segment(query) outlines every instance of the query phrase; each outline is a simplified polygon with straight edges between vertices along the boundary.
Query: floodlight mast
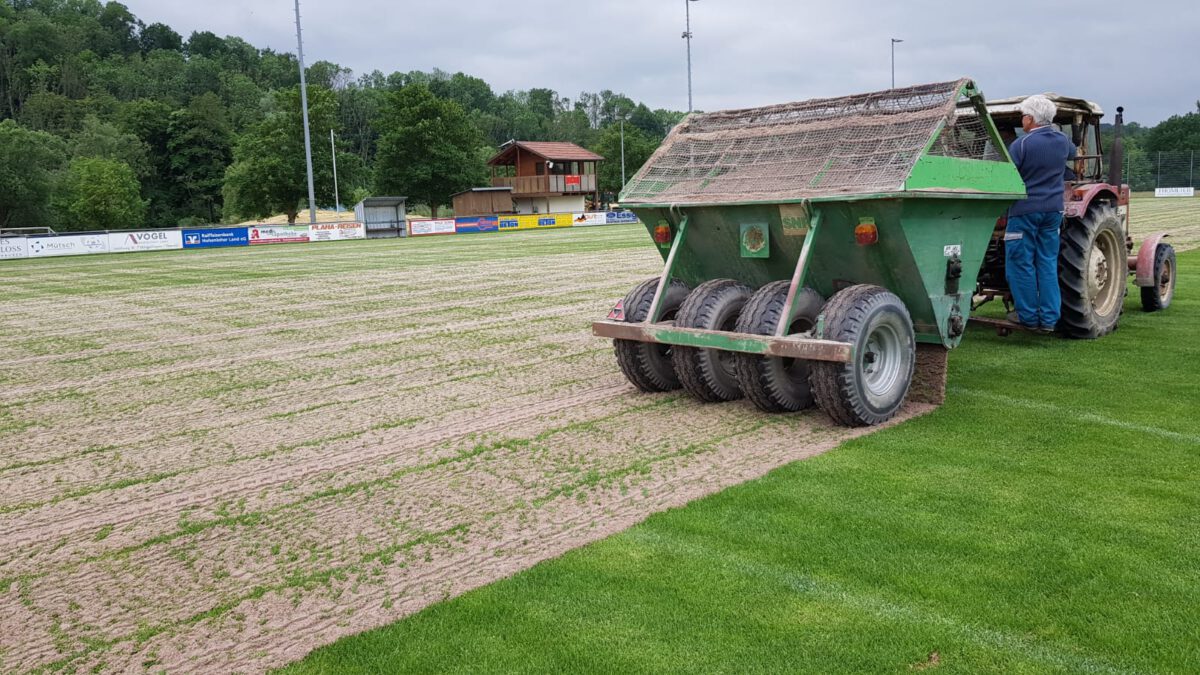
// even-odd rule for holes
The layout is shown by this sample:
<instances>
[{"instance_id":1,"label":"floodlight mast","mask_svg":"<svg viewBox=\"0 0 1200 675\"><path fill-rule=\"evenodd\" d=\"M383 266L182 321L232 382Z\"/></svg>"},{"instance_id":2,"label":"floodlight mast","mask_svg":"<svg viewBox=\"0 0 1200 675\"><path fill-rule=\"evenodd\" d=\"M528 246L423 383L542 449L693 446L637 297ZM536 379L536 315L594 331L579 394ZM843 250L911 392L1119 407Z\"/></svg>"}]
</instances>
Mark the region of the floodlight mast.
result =
<instances>
[{"instance_id":1,"label":"floodlight mast","mask_svg":"<svg viewBox=\"0 0 1200 675\"><path fill-rule=\"evenodd\" d=\"M682 36L686 40L687 46L687 65L688 87L688 113L693 112L692 87L692 70L691 47L691 40L693 35L690 29L690 3L698 0L685 0L685 31Z\"/></svg>"},{"instance_id":2,"label":"floodlight mast","mask_svg":"<svg viewBox=\"0 0 1200 675\"><path fill-rule=\"evenodd\" d=\"M891 88L895 90L895 44L905 42L901 39L891 38Z\"/></svg>"},{"instance_id":3,"label":"floodlight mast","mask_svg":"<svg viewBox=\"0 0 1200 675\"><path fill-rule=\"evenodd\" d=\"M340 220L340 197L338 187L335 133L331 127L330 132L332 160L333 176L333 183L335 195L335 209L338 217Z\"/></svg>"},{"instance_id":4,"label":"floodlight mast","mask_svg":"<svg viewBox=\"0 0 1200 675\"><path fill-rule=\"evenodd\" d=\"M314 188L312 156L306 86L306 78L299 4L299 0L295 0L295 18L298 47L298 57L300 76L300 83L307 175L307 183L310 218L310 223L316 223L315 192Z\"/></svg>"}]
</instances>

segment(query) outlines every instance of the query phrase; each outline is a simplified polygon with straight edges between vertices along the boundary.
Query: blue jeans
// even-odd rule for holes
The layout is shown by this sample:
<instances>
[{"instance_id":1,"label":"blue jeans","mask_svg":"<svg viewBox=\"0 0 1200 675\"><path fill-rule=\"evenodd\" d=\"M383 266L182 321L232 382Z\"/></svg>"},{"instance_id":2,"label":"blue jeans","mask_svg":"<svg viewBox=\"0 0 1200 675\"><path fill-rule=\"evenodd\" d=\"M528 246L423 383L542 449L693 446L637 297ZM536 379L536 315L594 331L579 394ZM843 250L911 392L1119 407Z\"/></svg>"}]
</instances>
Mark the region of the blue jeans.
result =
<instances>
[{"instance_id":1,"label":"blue jeans","mask_svg":"<svg viewBox=\"0 0 1200 675\"><path fill-rule=\"evenodd\" d=\"M1060 229L1063 217L1062 212L1040 212L1009 217L1005 234L1006 276L1020 322L1025 325L1053 329L1060 318L1061 298L1057 272L1057 266L1060 244Z\"/></svg>"}]
</instances>

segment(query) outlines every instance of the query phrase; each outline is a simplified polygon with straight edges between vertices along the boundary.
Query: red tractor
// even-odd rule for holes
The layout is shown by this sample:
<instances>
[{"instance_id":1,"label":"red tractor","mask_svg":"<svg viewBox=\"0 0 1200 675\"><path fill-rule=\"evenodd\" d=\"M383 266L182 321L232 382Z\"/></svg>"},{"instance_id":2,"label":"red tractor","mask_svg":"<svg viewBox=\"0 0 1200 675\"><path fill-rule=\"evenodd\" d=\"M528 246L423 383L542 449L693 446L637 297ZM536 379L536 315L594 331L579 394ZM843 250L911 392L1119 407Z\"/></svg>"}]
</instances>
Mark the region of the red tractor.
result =
<instances>
[{"instance_id":1,"label":"red tractor","mask_svg":"<svg viewBox=\"0 0 1200 675\"><path fill-rule=\"evenodd\" d=\"M1058 106L1053 125L1072 139L1077 149L1077 157L1067 168L1065 214L1062 227L1058 277L1062 296L1062 316L1057 328L1064 336L1094 340L1117 329L1127 290L1127 275L1133 275L1140 292L1144 311L1165 310L1171 302L1177 277L1174 248L1162 241L1167 233L1156 233L1145 238L1135 257L1129 230L1129 186L1121 182L1123 108L1118 108L1110 166L1106 175L1100 137L1100 121L1104 114L1098 105L1086 100L1046 94ZM1013 303L1005 276L1004 243L1005 218L999 219L979 277L975 307L999 297L1010 311ZM987 107L1006 146L1022 134L1020 105L1025 96L987 102ZM1004 334L1018 326L1011 323L984 319L980 322L994 326Z\"/></svg>"}]
</instances>

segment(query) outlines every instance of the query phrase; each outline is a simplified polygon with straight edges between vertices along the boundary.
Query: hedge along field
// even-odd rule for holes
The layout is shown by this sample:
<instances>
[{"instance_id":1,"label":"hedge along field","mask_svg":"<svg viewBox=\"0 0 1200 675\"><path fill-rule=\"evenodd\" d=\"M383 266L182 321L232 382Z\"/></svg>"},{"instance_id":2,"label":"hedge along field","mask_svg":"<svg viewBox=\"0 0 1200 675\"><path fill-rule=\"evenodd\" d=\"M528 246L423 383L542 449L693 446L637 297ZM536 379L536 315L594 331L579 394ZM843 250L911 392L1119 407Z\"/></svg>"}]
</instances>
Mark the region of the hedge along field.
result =
<instances>
[{"instance_id":1,"label":"hedge along field","mask_svg":"<svg viewBox=\"0 0 1200 675\"><path fill-rule=\"evenodd\" d=\"M0 267L0 281L7 290L0 342L0 672L41 668L260 671L289 662L336 638L394 621L439 600L503 577L683 503L831 447L859 433L833 427L821 414L765 417L747 405L703 406L679 394L641 396L621 377L608 342L591 337L589 325L635 284L659 271L661 262L640 225L539 232L27 260Z\"/></svg>"},{"instance_id":2,"label":"hedge along field","mask_svg":"<svg viewBox=\"0 0 1200 675\"><path fill-rule=\"evenodd\" d=\"M819 413L765 417L743 403L704 407L680 395L637 396L618 373L608 343L590 337L587 325L636 283L659 272L660 261L638 225L541 232L14 261L0 265L6 295L0 341L0 671L27 671L38 667L258 671L290 661L336 638L381 625L636 523L648 516L832 447L853 434L830 426Z\"/></svg>"}]
</instances>

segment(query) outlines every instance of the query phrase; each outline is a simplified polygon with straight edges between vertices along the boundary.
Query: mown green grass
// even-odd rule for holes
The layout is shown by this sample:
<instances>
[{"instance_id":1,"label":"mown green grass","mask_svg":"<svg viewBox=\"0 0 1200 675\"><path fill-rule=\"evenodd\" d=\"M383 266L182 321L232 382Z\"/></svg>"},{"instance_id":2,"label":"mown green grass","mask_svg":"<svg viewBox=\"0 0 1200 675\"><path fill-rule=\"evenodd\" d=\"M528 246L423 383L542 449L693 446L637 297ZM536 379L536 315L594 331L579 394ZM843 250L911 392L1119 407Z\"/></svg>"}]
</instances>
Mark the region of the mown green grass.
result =
<instances>
[{"instance_id":1,"label":"mown green grass","mask_svg":"<svg viewBox=\"0 0 1200 675\"><path fill-rule=\"evenodd\" d=\"M1180 293L1167 313L1144 315L1131 294L1119 332L1099 342L1080 342L1021 335L1005 339L976 328L951 356L949 401L936 412L676 510L654 516L637 527L383 628L337 642L287 669L291 673L358 672L824 672L933 670L959 672L1195 672L1200 670L1200 420L1200 251L1180 255Z\"/></svg>"}]
</instances>

